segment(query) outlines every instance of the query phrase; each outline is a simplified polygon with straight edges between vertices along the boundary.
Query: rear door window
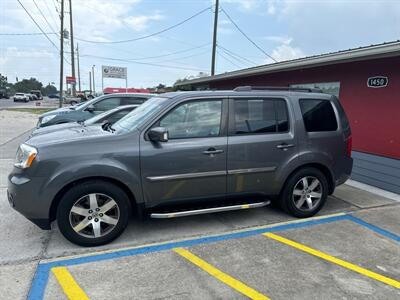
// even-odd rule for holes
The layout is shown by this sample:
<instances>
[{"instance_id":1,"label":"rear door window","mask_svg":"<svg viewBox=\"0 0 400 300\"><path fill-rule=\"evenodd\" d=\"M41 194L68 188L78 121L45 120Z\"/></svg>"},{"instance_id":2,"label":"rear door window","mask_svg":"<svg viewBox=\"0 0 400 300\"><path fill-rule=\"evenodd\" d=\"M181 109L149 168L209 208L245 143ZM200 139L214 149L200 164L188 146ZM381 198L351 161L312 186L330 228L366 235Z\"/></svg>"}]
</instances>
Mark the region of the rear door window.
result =
<instances>
[{"instance_id":1,"label":"rear door window","mask_svg":"<svg viewBox=\"0 0 400 300\"><path fill-rule=\"evenodd\" d=\"M288 115L286 102L282 99L236 99L234 102L234 111L233 116L234 120L232 133L237 135L244 134L259 134L268 133L287 132L289 129Z\"/></svg>"},{"instance_id":2,"label":"rear door window","mask_svg":"<svg viewBox=\"0 0 400 300\"><path fill-rule=\"evenodd\" d=\"M305 127L307 132L335 131L337 130L338 126L335 113L331 103L329 100L315 99L300 99L299 102L302 114Z\"/></svg>"}]
</instances>

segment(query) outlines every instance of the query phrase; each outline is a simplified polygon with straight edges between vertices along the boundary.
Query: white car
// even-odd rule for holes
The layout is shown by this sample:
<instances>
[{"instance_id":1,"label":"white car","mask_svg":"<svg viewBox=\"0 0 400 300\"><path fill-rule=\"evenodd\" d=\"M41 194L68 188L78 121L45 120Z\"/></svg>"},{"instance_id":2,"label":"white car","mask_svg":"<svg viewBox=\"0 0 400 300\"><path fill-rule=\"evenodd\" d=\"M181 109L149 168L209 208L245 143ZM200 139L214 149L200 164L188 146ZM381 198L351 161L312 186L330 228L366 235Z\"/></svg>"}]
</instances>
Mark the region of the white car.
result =
<instances>
[{"instance_id":1,"label":"white car","mask_svg":"<svg viewBox=\"0 0 400 300\"><path fill-rule=\"evenodd\" d=\"M16 93L14 96L14 102L21 101L25 102L29 102L30 99L28 94L22 93Z\"/></svg>"}]
</instances>

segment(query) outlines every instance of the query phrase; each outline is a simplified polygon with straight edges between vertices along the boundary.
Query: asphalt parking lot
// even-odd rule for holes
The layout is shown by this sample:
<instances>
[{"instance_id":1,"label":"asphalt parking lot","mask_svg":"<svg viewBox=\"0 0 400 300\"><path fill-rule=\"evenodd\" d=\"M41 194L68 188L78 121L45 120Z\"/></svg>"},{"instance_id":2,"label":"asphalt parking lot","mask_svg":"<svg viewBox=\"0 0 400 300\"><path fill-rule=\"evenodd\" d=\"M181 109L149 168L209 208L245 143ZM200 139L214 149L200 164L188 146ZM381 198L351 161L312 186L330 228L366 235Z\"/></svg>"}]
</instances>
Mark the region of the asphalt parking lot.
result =
<instances>
[{"instance_id":1,"label":"asphalt parking lot","mask_svg":"<svg viewBox=\"0 0 400 300\"><path fill-rule=\"evenodd\" d=\"M400 202L371 193L346 185L339 188L316 218L301 220L289 217L273 206L265 208L165 220L150 219L142 221L132 221L124 234L112 244L96 248L81 248L66 241L55 227L52 231L42 231L10 208L6 199L6 175L11 167L17 145L25 139L36 122L36 116L24 113L12 113L1 111L0 126L12 122L13 127L2 131L0 135L1 160L0 197L0 293L4 299L122 299L240 299L244 298L263 299L322 299L400 299Z\"/></svg>"}]
</instances>

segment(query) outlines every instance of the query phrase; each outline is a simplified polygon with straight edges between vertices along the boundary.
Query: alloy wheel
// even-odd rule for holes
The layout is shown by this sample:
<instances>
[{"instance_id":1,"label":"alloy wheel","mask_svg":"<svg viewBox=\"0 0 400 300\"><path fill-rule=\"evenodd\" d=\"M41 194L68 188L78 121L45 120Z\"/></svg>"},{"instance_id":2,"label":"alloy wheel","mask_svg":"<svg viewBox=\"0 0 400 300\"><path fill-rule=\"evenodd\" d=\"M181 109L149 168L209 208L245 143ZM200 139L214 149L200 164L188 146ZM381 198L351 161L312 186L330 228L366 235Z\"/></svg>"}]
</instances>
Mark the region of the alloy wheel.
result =
<instances>
[{"instance_id":1,"label":"alloy wheel","mask_svg":"<svg viewBox=\"0 0 400 300\"><path fill-rule=\"evenodd\" d=\"M110 233L118 223L120 216L120 211L116 202L110 197L104 194L96 193L92 193L82 197L75 202L70 211L69 216L70 225L75 232L80 235L89 238L97 238L102 237Z\"/></svg>"},{"instance_id":2,"label":"alloy wheel","mask_svg":"<svg viewBox=\"0 0 400 300\"><path fill-rule=\"evenodd\" d=\"M321 183L316 177L312 176L307 176L302 178L295 184L292 195L292 199L297 209L304 211L310 211L316 208L320 202L322 197L323 192L323 188Z\"/></svg>"}]
</instances>

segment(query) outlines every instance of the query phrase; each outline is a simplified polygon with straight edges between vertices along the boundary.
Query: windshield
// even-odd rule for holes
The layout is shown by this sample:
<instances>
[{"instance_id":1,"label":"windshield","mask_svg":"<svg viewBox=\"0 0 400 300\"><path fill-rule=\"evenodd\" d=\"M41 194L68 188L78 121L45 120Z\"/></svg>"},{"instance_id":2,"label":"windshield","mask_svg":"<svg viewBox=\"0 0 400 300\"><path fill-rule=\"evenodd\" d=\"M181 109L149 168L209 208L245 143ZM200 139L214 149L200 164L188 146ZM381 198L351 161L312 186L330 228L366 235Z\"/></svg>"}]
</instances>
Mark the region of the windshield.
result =
<instances>
[{"instance_id":1,"label":"windshield","mask_svg":"<svg viewBox=\"0 0 400 300\"><path fill-rule=\"evenodd\" d=\"M84 122L85 125L92 125L94 124L103 118L119 110L118 108L114 109L111 110L107 111L106 111L95 116L89 119Z\"/></svg>"},{"instance_id":2,"label":"windshield","mask_svg":"<svg viewBox=\"0 0 400 300\"><path fill-rule=\"evenodd\" d=\"M118 121L112 126L116 133L120 134L132 131L154 114L157 113L162 106L162 104L165 100L165 98L155 97L150 99L130 113Z\"/></svg>"}]
</instances>

